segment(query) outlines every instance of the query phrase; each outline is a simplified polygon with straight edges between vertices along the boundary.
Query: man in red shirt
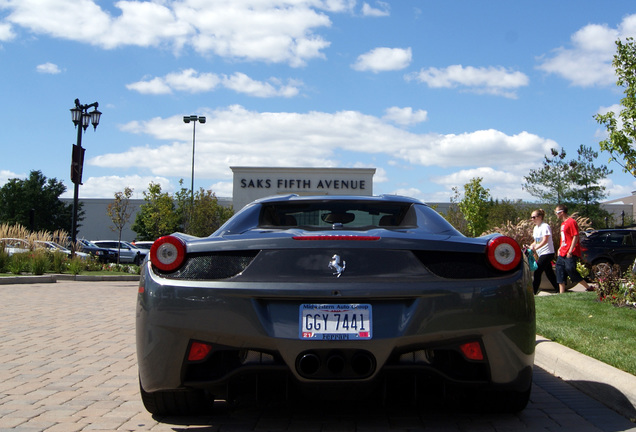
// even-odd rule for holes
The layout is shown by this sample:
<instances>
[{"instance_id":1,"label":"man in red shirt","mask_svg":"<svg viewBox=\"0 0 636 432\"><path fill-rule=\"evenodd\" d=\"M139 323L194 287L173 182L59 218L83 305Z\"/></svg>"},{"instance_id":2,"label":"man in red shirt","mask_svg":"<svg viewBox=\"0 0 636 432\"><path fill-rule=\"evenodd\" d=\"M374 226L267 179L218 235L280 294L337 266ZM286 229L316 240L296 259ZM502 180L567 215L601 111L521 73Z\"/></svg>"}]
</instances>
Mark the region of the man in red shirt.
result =
<instances>
[{"instance_id":1,"label":"man in red shirt","mask_svg":"<svg viewBox=\"0 0 636 432\"><path fill-rule=\"evenodd\" d=\"M567 206L560 204L555 208L555 213L562 222L561 226L560 241L560 245L555 270L560 293L565 293L567 277L568 275L573 283L579 283L585 287L587 291L592 290L586 281L581 277L576 268L577 260L581 255L581 250L579 238L579 228L577 222L569 216Z\"/></svg>"}]
</instances>

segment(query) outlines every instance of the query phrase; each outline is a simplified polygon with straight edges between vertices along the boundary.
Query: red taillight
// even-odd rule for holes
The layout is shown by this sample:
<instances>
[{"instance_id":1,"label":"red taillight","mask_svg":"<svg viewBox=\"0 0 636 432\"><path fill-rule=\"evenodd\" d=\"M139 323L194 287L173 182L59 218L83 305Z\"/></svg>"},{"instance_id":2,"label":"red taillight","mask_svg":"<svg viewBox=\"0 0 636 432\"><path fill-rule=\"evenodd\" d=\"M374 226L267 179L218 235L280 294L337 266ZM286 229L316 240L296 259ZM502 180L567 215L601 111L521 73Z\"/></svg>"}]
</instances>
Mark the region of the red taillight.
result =
<instances>
[{"instance_id":1,"label":"red taillight","mask_svg":"<svg viewBox=\"0 0 636 432\"><path fill-rule=\"evenodd\" d=\"M171 236L165 236L156 240L153 244L150 251L150 260L154 266L160 270L168 272L175 270L181 266L185 259L186 253L185 243L177 237Z\"/></svg>"},{"instance_id":2,"label":"red taillight","mask_svg":"<svg viewBox=\"0 0 636 432\"><path fill-rule=\"evenodd\" d=\"M204 360L212 349L212 346L208 344L200 342L192 342L188 354L188 361L199 361Z\"/></svg>"},{"instance_id":3,"label":"red taillight","mask_svg":"<svg viewBox=\"0 0 636 432\"><path fill-rule=\"evenodd\" d=\"M518 243L512 238L504 236L499 236L490 240L487 246L487 252L488 260L492 266L501 271L508 271L514 269L520 262L522 255L521 249Z\"/></svg>"},{"instance_id":4,"label":"red taillight","mask_svg":"<svg viewBox=\"0 0 636 432\"><path fill-rule=\"evenodd\" d=\"M460 345L460 349L466 358L470 360L484 360L483 351L482 353L481 345L477 342L471 342Z\"/></svg>"},{"instance_id":5,"label":"red taillight","mask_svg":"<svg viewBox=\"0 0 636 432\"><path fill-rule=\"evenodd\" d=\"M368 236L346 235L316 235L314 236L294 236L293 239L296 240L325 241L323 240L334 241L375 241L380 240L381 237L377 236Z\"/></svg>"}]
</instances>

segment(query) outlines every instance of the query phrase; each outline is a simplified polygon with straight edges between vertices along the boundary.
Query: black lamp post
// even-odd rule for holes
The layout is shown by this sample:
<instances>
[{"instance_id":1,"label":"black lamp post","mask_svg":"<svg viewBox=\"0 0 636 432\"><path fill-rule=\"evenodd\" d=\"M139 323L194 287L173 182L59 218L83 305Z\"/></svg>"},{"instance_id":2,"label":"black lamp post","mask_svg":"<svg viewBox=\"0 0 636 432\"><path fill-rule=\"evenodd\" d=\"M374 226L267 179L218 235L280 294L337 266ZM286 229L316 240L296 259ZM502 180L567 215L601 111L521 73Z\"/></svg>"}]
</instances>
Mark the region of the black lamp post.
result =
<instances>
[{"instance_id":1,"label":"black lamp post","mask_svg":"<svg viewBox=\"0 0 636 432\"><path fill-rule=\"evenodd\" d=\"M72 116L72 120L77 130L77 144L73 146L71 170L71 180L74 184L74 194L71 237L72 241L71 248L74 257L77 231L77 224L78 202L79 185L82 184L82 176L84 153L84 149L81 145L82 137L82 132L86 130L91 123L96 131L102 113L97 110L98 102L86 105L81 105L79 99L75 99L75 107L70 109ZM89 114L88 109L92 107L94 109Z\"/></svg>"},{"instance_id":2,"label":"black lamp post","mask_svg":"<svg viewBox=\"0 0 636 432\"><path fill-rule=\"evenodd\" d=\"M192 116L184 116L183 119L184 123L188 123L192 122L193 124L192 152L192 159L191 182L191 215L193 210L194 196L194 173L195 157L194 159L195 151L195 137L196 125L197 121L203 124L207 121L205 116L190 115Z\"/></svg>"}]
</instances>

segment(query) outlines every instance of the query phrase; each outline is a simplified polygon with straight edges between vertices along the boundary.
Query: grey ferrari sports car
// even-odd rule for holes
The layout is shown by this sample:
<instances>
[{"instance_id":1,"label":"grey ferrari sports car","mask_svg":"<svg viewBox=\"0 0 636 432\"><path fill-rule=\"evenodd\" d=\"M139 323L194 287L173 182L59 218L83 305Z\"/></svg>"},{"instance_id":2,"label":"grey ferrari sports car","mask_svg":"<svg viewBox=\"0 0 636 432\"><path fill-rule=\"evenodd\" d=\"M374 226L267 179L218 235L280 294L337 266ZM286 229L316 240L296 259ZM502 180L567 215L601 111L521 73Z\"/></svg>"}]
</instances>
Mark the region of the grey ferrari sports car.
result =
<instances>
[{"instance_id":1,"label":"grey ferrari sports car","mask_svg":"<svg viewBox=\"0 0 636 432\"><path fill-rule=\"evenodd\" d=\"M137 305L136 336L141 396L147 411L159 415L192 415L209 409L215 399L233 401L266 397L271 393L295 399L345 400L413 396L433 392L450 400L501 411L520 411L527 405L531 388L535 343L534 295L527 263L516 240L497 234L474 238L464 237L429 206L410 198L395 196L289 196L260 199L245 207L209 237L199 238L177 233L156 240L142 269Z\"/></svg>"}]
</instances>

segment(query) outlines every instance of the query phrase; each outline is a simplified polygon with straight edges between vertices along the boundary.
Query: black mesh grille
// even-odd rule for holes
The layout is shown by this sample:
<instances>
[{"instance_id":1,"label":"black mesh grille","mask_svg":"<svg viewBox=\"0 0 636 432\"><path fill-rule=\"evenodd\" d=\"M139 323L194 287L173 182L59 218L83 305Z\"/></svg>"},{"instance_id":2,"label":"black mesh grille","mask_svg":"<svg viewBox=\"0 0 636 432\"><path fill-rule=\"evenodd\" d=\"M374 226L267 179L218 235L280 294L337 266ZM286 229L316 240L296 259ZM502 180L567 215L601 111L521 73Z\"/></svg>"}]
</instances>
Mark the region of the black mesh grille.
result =
<instances>
[{"instance_id":1,"label":"black mesh grille","mask_svg":"<svg viewBox=\"0 0 636 432\"><path fill-rule=\"evenodd\" d=\"M207 280L212 280L227 279L235 276L244 271L258 253L258 251L239 251L237 252L227 252L200 254L192 254L188 255L185 265L174 272L163 272L154 267L154 271L163 277L170 279Z\"/></svg>"},{"instance_id":2,"label":"black mesh grille","mask_svg":"<svg viewBox=\"0 0 636 432\"><path fill-rule=\"evenodd\" d=\"M499 271L493 268L488 262L485 253L466 253L454 252L432 251L413 251L422 264L428 268L433 273L441 277L453 279L463 279L490 278L500 276L505 273Z\"/></svg>"}]
</instances>

